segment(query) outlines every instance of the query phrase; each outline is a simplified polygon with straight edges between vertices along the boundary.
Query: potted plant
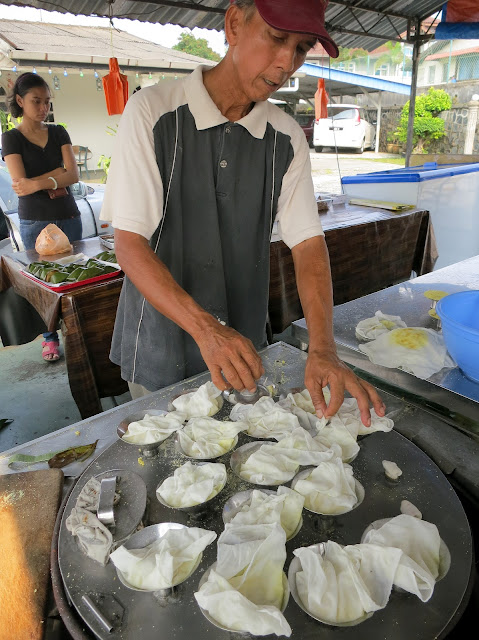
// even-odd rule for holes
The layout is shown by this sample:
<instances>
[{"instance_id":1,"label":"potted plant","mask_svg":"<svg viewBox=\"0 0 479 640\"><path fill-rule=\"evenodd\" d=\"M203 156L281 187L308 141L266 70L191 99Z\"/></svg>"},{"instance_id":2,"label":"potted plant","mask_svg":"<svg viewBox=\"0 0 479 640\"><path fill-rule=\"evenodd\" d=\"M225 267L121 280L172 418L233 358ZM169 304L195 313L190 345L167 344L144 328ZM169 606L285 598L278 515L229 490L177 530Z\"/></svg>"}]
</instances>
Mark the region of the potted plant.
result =
<instances>
[{"instance_id":1,"label":"potted plant","mask_svg":"<svg viewBox=\"0 0 479 640\"><path fill-rule=\"evenodd\" d=\"M396 132L392 132L387 135L387 143L386 148L388 153L397 154L399 154L401 150L401 146L400 146L398 137Z\"/></svg>"}]
</instances>

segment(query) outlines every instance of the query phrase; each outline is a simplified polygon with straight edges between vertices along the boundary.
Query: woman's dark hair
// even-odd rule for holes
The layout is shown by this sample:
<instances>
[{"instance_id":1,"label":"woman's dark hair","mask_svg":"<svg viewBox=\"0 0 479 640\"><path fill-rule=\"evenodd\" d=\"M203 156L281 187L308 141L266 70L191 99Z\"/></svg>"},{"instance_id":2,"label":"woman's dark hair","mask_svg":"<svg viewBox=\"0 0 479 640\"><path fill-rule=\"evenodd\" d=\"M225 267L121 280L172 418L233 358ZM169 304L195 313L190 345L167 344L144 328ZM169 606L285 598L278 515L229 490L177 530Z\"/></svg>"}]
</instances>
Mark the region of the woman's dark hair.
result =
<instances>
[{"instance_id":1,"label":"woman's dark hair","mask_svg":"<svg viewBox=\"0 0 479 640\"><path fill-rule=\"evenodd\" d=\"M23 98L31 89L39 87L44 88L50 91L50 88L47 82L40 76L32 72L27 72L20 75L17 79L11 93L8 98L8 105L11 115L16 118L23 116L23 109L18 105L16 97L18 95Z\"/></svg>"}]
</instances>

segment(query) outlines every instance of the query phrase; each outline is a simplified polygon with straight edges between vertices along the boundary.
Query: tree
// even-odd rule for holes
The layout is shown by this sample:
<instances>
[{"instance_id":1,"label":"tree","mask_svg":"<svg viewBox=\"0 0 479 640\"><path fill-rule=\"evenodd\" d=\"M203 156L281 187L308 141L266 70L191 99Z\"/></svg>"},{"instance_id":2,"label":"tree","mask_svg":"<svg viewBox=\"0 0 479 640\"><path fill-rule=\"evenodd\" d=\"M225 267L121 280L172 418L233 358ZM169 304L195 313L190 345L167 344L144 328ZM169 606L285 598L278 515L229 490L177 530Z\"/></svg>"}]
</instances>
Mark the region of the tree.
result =
<instances>
[{"instance_id":1,"label":"tree","mask_svg":"<svg viewBox=\"0 0 479 640\"><path fill-rule=\"evenodd\" d=\"M375 68L376 70L385 64L390 65L391 69L390 75L394 75L397 68L403 61L404 55L401 43L388 41L385 45L388 51L383 53L377 60L375 64Z\"/></svg>"},{"instance_id":2,"label":"tree","mask_svg":"<svg viewBox=\"0 0 479 640\"><path fill-rule=\"evenodd\" d=\"M190 32L182 32L179 39L178 43L172 47L174 50L178 50L193 55L207 59L217 61L221 60L221 56L210 48L206 39L202 38L197 38Z\"/></svg>"},{"instance_id":3,"label":"tree","mask_svg":"<svg viewBox=\"0 0 479 640\"><path fill-rule=\"evenodd\" d=\"M414 151L417 153L424 153L428 145L434 140L442 138L445 134L444 120L438 117L440 113L450 109L452 105L452 101L449 95L442 89L437 90L430 86L428 93L418 96L415 103L415 115L413 129L413 140L415 147ZM400 142L406 142L407 138L407 133L409 113L409 101L403 106L399 125L396 133Z\"/></svg>"}]
</instances>

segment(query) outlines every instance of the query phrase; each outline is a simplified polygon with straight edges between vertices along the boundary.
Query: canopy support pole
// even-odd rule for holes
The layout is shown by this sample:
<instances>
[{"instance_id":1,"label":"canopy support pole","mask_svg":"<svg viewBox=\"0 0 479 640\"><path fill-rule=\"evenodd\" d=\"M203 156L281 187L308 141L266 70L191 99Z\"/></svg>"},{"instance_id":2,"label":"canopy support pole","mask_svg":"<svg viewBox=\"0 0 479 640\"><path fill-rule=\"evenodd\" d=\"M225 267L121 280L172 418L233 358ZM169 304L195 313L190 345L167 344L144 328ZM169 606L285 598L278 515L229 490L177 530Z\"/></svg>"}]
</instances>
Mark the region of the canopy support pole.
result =
<instances>
[{"instance_id":1,"label":"canopy support pole","mask_svg":"<svg viewBox=\"0 0 479 640\"><path fill-rule=\"evenodd\" d=\"M413 149L413 133L415 114L415 103L416 99L420 49L422 42L420 36L421 20L415 20L415 32L412 61L412 68L411 89L409 105L409 113L407 133L406 153L405 164L406 168L410 166L410 159Z\"/></svg>"}]
</instances>

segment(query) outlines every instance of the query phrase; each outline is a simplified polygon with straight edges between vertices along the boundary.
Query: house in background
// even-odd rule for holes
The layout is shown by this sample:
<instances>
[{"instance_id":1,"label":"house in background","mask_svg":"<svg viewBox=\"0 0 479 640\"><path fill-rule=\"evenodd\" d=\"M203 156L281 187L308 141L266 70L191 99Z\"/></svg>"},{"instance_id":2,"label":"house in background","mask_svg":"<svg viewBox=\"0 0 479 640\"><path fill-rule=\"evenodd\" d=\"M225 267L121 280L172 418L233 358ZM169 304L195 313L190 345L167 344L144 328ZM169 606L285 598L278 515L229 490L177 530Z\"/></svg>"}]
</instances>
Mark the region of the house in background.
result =
<instances>
[{"instance_id":1,"label":"house in background","mask_svg":"<svg viewBox=\"0 0 479 640\"><path fill-rule=\"evenodd\" d=\"M479 40L439 40L431 43L428 47L424 49L421 55L418 78L419 86L442 84L452 82L479 80Z\"/></svg>"},{"instance_id":2,"label":"house in background","mask_svg":"<svg viewBox=\"0 0 479 640\"><path fill-rule=\"evenodd\" d=\"M130 96L136 88L179 77L191 72L199 64L213 65L212 61L164 47L115 28L110 34L110 28L52 24L41 22L0 20L0 109L6 112L6 97L12 87L18 74L34 70L48 82L52 91L52 110L49 121L65 123L73 144L89 147L93 156L88 162L88 168L95 168L101 155L111 156L115 138L107 133L108 127L116 128L120 119L119 115L108 116L101 78L108 73L108 62L111 55L118 59L122 73L127 74ZM113 40L113 50L111 44L111 36Z\"/></svg>"}]
</instances>

